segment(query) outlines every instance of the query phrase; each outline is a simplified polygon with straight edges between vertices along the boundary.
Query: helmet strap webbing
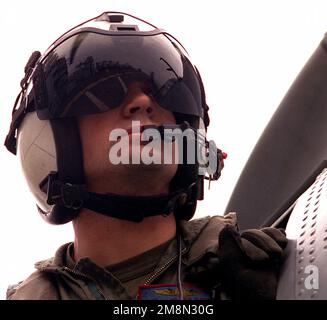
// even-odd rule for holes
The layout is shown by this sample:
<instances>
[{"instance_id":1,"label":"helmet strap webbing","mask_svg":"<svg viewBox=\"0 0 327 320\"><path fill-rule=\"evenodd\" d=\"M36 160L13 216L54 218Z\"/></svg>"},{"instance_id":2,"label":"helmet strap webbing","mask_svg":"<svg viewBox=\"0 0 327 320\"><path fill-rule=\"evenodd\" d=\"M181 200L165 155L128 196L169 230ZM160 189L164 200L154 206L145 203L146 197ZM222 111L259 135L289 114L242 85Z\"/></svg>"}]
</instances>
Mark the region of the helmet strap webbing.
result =
<instances>
[{"instance_id":1,"label":"helmet strap webbing","mask_svg":"<svg viewBox=\"0 0 327 320\"><path fill-rule=\"evenodd\" d=\"M60 118L50 120L51 126L54 136L56 148L57 161L58 175L58 179L63 182L68 182L74 184L84 184L83 154L81 144L78 125L76 118Z\"/></svg>"},{"instance_id":2,"label":"helmet strap webbing","mask_svg":"<svg viewBox=\"0 0 327 320\"><path fill-rule=\"evenodd\" d=\"M174 212L180 201L187 197L187 193L183 190L166 194L161 194L153 196L126 196L114 194L101 194L89 193L90 197L84 202L84 207L102 214L116 218L136 222L141 222L146 217L160 215L168 215Z\"/></svg>"},{"instance_id":3,"label":"helmet strap webbing","mask_svg":"<svg viewBox=\"0 0 327 320\"><path fill-rule=\"evenodd\" d=\"M161 194L153 196L128 196L109 193L103 194L88 192L85 185L80 185L62 182L58 178L58 172L51 172L42 182L40 186L43 191L47 193L47 203L56 207L71 209L77 212L82 208L86 208L101 214L112 217L135 222L140 222L146 217L158 215L168 215L174 212L179 205L183 205L191 200L192 188L195 184L187 189L182 189L166 194Z\"/></svg>"}]
</instances>

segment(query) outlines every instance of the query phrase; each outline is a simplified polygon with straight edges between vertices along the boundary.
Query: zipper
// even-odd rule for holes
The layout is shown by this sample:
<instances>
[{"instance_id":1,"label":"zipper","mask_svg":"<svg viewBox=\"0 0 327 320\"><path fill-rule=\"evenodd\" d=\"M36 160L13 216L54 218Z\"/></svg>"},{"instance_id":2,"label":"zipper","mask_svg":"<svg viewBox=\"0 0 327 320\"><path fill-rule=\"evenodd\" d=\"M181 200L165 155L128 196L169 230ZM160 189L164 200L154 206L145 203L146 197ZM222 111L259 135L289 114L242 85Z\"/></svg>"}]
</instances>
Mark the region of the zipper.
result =
<instances>
[{"instance_id":1,"label":"zipper","mask_svg":"<svg viewBox=\"0 0 327 320\"><path fill-rule=\"evenodd\" d=\"M144 283L144 285L146 285L153 281L156 277L163 273L171 264L177 260L178 256L178 254L176 255L165 263L165 264L153 273ZM187 248L183 248L181 252L181 256L187 249Z\"/></svg>"}]
</instances>

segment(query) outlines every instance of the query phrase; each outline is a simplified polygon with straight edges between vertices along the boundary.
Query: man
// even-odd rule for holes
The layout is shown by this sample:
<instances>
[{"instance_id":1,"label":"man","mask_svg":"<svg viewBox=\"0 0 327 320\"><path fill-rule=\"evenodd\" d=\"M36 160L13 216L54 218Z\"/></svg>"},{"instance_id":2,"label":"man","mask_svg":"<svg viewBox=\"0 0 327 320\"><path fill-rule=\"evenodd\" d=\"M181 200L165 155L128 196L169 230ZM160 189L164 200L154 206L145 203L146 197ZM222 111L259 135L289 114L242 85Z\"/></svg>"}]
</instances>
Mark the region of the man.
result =
<instances>
[{"instance_id":1,"label":"man","mask_svg":"<svg viewBox=\"0 0 327 320\"><path fill-rule=\"evenodd\" d=\"M36 263L37 271L24 281L8 290L8 299L219 299L223 297L233 298L272 299L275 295L279 263L286 240L284 233L277 229L249 230L239 234L235 214L202 218L188 221L194 216L197 201L203 198L203 179L217 180L220 175L225 154L215 147L214 141L207 142L205 135L209 120L203 85L199 73L190 61L184 48L174 37L150 24L127 14L107 12L70 30L57 40L42 56L37 52L33 53L25 69L25 76L21 83L22 90L15 104L12 123L5 143L9 151L18 154L29 186L36 199L40 215L50 223L60 224L72 221L75 235L74 241L59 248L54 258Z\"/></svg>"}]
</instances>

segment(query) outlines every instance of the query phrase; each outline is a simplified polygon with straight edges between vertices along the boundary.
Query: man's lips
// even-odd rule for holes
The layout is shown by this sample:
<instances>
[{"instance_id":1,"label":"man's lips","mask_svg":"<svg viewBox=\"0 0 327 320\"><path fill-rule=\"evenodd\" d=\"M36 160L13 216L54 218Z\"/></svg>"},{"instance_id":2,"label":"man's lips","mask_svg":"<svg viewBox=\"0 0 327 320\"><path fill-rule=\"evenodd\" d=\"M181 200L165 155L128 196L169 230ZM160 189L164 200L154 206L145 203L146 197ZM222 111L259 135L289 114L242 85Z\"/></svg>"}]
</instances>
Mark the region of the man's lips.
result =
<instances>
[{"instance_id":1,"label":"man's lips","mask_svg":"<svg viewBox=\"0 0 327 320\"><path fill-rule=\"evenodd\" d=\"M145 145L155 140L161 141L162 139L160 132L158 131L158 134L151 134L151 129L152 130L158 130L159 127L158 125L154 124L145 124L147 125L138 126L133 128L133 127L126 129L126 132L129 137L133 136L138 140L139 140L141 145ZM135 142L134 138L131 140ZM146 130L150 130L150 131L146 132ZM145 134L142 133L145 131Z\"/></svg>"},{"instance_id":2,"label":"man's lips","mask_svg":"<svg viewBox=\"0 0 327 320\"><path fill-rule=\"evenodd\" d=\"M154 128L157 126L155 125L144 125L137 127L136 127L133 132L133 128L131 127L126 130L128 135L130 135L134 133L140 133L140 134L145 130L150 128Z\"/></svg>"},{"instance_id":3,"label":"man's lips","mask_svg":"<svg viewBox=\"0 0 327 320\"><path fill-rule=\"evenodd\" d=\"M133 128L130 128L126 130L128 135L130 135L134 133L142 133L142 130L140 126L140 130L134 130L133 132Z\"/></svg>"},{"instance_id":4,"label":"man's lips","mask_svg":"<svg viewBox=\"0 0 327 320\"><path fill-rule=\"evenodd\" d=\"M139 141L140 145L145 145L149 143L152 139L148 140L142 140L142 133L146 128L150 126L146 126L142 125L143 126L140 126L133 128L132 127L127 129L126 131L129 137L131 137L133 135L140 136L136 138ZM132 140L133 142L133 139Z\"/></svg>"}]
</instances>

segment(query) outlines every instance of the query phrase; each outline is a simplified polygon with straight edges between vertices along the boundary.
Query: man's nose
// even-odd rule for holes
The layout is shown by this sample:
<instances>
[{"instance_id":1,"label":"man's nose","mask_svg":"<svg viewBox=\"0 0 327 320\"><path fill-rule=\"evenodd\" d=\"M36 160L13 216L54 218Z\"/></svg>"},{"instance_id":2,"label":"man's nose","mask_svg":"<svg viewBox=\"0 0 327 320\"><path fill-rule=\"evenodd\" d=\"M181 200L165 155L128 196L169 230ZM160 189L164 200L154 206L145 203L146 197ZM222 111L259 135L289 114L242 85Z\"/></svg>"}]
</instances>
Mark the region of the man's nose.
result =
<instances>
[{"instance_id":1,"label":"man's nose","mask_svg":"<svg viewBox=\"0 0 327 320\"><path fill-rule=\"evenodd\" d=\"M133 96L126 104L123 108L122 112L125 117L130 117L137 116L141 115L141 114L150 116L154 111L154 103L150 97L146 94L142 92L138 92L137 94L133 95Z\"/></svg>"}]
</instances>

